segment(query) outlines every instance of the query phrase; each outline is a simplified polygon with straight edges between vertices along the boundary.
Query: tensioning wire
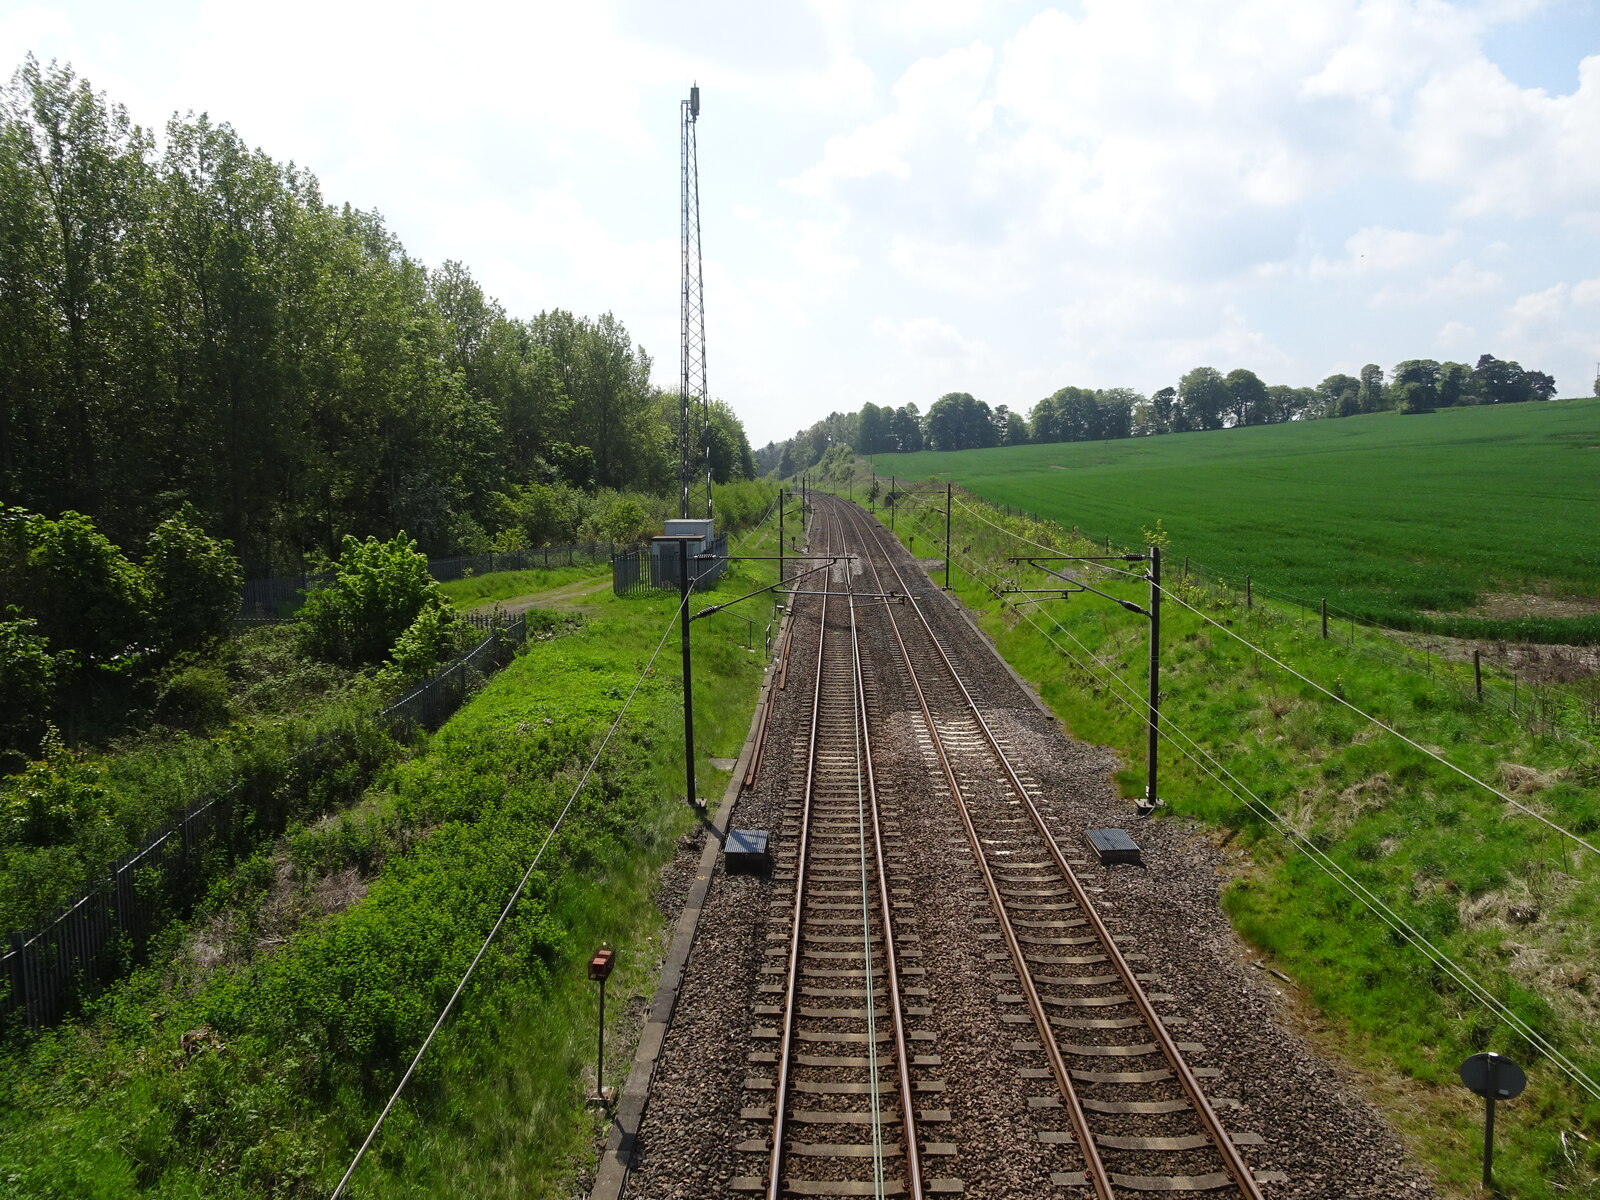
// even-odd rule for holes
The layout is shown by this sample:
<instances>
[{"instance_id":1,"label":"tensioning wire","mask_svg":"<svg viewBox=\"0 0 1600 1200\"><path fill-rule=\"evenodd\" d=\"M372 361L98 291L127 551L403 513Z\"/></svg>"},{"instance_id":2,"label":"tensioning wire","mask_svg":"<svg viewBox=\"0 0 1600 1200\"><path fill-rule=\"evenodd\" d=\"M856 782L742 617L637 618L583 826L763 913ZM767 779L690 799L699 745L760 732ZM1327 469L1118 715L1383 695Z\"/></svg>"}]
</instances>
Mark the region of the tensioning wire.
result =
<instances>
[{"instance_id":1,"label":"tensioning wire","mask_svg":"<svg viewBox=\"0 0 1600 1200\"><path fill-rule=\"evenodd\" d=\"M1022 543L1046 551L1053 556L1062 556L1062 551L1058 548L1045 546L1004 527L988 519L975 509L962 502L956 501L963 510L981 522ZM1143 573L1096 562L1092 564L1095 568L1141 580L1149 578Z\"/></svg>"},{"instance_id":2,"label":"tensioning wire","mask_svg":"<svg viewBox=\"0 0 1600 1200\"><path fill-rule=\"evenodd\" d=\"M1498 797L1503 801L1588 850L1600 855L1600 850L1585 839L1554 822L1430 749L1336 694L1221 623L1163 586L1160 590L1174 601L1199 616L1202 620L1227 634L1258 655L1380 728L1393 735L1423 754Z\"/></svg>"},{"instance_id":3,"label":"tensioning wire","mask_svg":"<svg viewBox=\"0 0 1600 1200\"><path fill-rule=\"evenodd\" d=\"M562 809L483 942L438 1016L329 1199L338 1200L439 1031L497 935L509 917L549 845L561 827L619 727L624 716L651 670L687 601L683 598L666 625L654 651L640 672L632 688Z\"/></svg>"},{"instance_id":4,"label":"tensioning wire","mask_svg":"<svg viewBox=\"0 0 1600 1200\"><path fill-rule=\"evenodd\" d=\"M1518 1034L1556 1063L1583 1090L1600 1100L1600 1085L1567 1057L1554 1044L1515 1013L1464 968L1306 838L1301 835L1262 798L1240 780L1187 732L1166 716L1159 731L1162 738L1192 762L1241 804L1260 815L1273 829L1308 856L1314 865L1466 990ZM1020 615L1053 646L1092 675L1098 674L1062 645L1027 612L1019 609ZM1067 630L1063 629L1105 672L1105 677L1133 690ZM1148 705L1132 703L1114 690L1110 694L1141 719L1148 719ZM1163 587L1162 591L1211 623L1219 624ZM997 579L1002 578L993 570L983 566L983 572ZM1248 642L1223 626L1217 625L1248 646ZM1417 745L1393 729L1389 729L1411 745ZM1299 676L1314 687L1327 692L1313 681ZM1390 728L1371 717L1366 718L1383 728ZM1277 659L1251 646L1276 664ZM1448 760L1438 759L1459 772ZM1292 674L1300 674L1279 663ZM1487 788L1499 796L1498 789Z\"/></svg>"},{"instance_id":5,"label":"tensioning wire","mask_svg":"<svg viewBox=\"0 0 1600 1200\"><path fill-rule=\"evenodd\" d=\"M1236 640L1249 649L1374 725L1396 737L1423 754L1491 793L1509 805L1591 852L1600 853L1592 843L1513 798L1378 718L1370 714L1274 656L1227 626L1220 623L1166 585L1158 585L1165 596ZM1028 541L991 522L985 523L1019 540ZM988 573L1000 580L999 574L986 567Z\"/></svg>"},{"instance_id":6,"label":"tensioning wire","mask_svg":"<svg viewBox=\"0 0 1600 1200\"><path fill-rule=\"evenodd\" d=\"M1466 969L1311 842L1186 731L1168 718L1163 720L1160 733L1164 740L1211 778L1238 802L1255 812L1337 884L1458 983L1525 1040L1556 1063L1581 1088L1600 1100L1600 1086L1547 1038L1521 1018ZM1075 662L1083 663L1061 645L1027 613L1021 614L1037 632ZM1112 695L1143 720L1148 714L1113 691ZM1107 677L1116 681L1115 673L1106 668Z\"/></svg>"}]
</instances>

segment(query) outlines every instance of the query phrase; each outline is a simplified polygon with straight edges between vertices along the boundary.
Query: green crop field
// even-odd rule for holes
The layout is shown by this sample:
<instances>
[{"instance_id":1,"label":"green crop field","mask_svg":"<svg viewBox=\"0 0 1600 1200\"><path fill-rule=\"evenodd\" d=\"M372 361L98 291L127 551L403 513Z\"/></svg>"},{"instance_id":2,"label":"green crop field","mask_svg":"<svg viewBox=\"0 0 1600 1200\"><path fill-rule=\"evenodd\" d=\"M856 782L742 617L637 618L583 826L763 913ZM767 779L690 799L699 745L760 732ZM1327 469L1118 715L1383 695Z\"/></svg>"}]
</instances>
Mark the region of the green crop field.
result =
<instances>
[{"instance_id":1,"label":"green crop field","mask_svg":"<svg viewBox=\"0 0 1600 1200\"><path fill-rule=\"evenodd\" d=\"M1256 586L1388 625L1462 636L1595 643L1600 637L1600 398L1491 408L1474 407L1413 416L1388 413L1342 419L1091 443L1065 443L955 452L874 456L875 470L902 479L948 478L978 495L1131 546L1159 519L1172 539L1171 553L1232 582L1250 573Z\"/></svg>"}]
</instances>

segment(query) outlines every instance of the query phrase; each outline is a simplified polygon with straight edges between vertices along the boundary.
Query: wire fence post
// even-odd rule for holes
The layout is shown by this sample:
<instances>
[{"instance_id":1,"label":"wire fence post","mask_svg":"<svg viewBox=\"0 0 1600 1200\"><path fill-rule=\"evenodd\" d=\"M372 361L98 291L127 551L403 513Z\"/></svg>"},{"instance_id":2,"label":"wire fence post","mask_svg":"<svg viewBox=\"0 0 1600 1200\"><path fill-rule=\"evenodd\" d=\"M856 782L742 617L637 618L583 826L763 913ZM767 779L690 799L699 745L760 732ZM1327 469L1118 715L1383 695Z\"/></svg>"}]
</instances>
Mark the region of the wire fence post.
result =
<instances>
[{"instance_id":1,"label":"wire fence post","mask_svg":"<svg viewBox=\"0 0 1600 1200\"><path fill-rule=\"evenodd\" d=\"M1148 808L1153 809L1160 804L1157 786L1160 682L1160 651L1161 581L1161 548L1152 544L1149 548L1149 577L1150 591L1149 614L1149 673L1148 696L1149 709L1147 747L1147 789L1145 803Z\"/></svg>"},{"instance_id":2,"label":"wire fence post","mask_svg":"<svg viewBox=\"0 0 1600 1200\"><path fill-rule=\"evenodd\" d=\"M1321 632L1321 637L1325 640L1329 637L1328 626L1328 615L1327 602L1324 597L1320 602Z\"/></svg>"},{"instance_id":3,"label":"wire fence post","mask_svg":"<svg viewBox=\"0 0 1600 1200\"><path fill-rule=\"evenodd\" d=\"M1473 655L1474 688L1476 700L1481 704L1483 697L1483 689L1481 663L1481 649L1474 648Z\"/></svg>"},{"instance_id":4,"label":"wire fence post","mask_svg":"<svg viewBox=\"0 0 1600 1200\"><path fill-rule=\"evenodd\" d=\"M1246 606L1248 611L1253 608L1253 591L1252 578L1248 573L1245 577Z\"/></svg>"}]
</instances>

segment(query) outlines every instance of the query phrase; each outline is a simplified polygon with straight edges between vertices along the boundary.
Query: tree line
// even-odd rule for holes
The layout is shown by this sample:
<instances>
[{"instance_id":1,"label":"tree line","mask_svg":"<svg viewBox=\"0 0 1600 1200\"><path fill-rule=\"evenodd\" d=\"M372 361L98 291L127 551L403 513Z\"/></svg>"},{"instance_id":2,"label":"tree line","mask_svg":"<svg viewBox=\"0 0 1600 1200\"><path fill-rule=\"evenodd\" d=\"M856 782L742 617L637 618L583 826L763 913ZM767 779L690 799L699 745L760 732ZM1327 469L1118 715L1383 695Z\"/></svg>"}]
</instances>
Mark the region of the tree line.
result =
<instances>
[{"instance_id":1,"label":"tree line","mask_svg":"<svg viewBox=\"0 0 1600 1200\"><path fill-rule=\"evenodd\" d=\"M1418 414L1456 406L1544 401L1554 398L1557 384L1550 375L1484 353L1475 364L1409 359L1395 366L1388 378L1377 364L1364 365L1358 377L1334 373L1313 388L1266 384L1252 371L1238 368L1225 374L1212 367L1198 367L1185 374L1175 387L1161 388L1148 397L1130 388L1091 389L1069 385L1038 401L1025 416L1002 404L993 407L965 392L950 392L933 403L924 417L914 403L897 409L866 403L859 413L835 413L783 443L771 443L755 454L758 468L785 477L814 465L834 446L849 445L861 454L980 448L1023 444L1102 440L1346 416L1390 410Z\"/></svg>"},{"instance_id":2,"label":"tree line","mask_svg":"<svg viewBox=\"0 0 1600 1200\"><path fill-rule=\"evenodd\" d=\"M29 58L0 96L0 500L43 514L84 513L116 544L138 544L185 504L203 529L231 543L250 576L284 572L337 553L346 535L387 537L405 530L432 556L509 548L578 534L584 496L609 488L664 493L676 479L679 398L650 385L650 357L611 313L588 319L557 308L526 319L508 315L456 261L431 270L408 255L378 214L327 202L310 172L272 159L205 115L172 118L160 143L66 67ZM754 475L754 462L740 421L722 404L713 405L709 451L718 482Z\"/></svg>"}]
</instances>

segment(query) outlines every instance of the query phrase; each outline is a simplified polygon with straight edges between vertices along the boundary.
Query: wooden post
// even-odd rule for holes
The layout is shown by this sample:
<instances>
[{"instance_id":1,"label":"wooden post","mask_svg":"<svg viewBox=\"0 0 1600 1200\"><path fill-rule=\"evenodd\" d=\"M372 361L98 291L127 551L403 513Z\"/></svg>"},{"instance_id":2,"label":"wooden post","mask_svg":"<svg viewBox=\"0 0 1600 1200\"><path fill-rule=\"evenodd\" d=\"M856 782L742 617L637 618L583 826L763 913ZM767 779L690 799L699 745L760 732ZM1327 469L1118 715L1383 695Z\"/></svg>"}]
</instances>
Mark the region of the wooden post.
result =
<instances>
[{"instance_id":1,"label":"wooden post","mask_svg":"<svg viewBox=\"0 0 1600 1200\"><path fill-rule=\"evenodd\" d=\"M1328 617L1326 600L1324 597L1320 603L1321 625L1321 635L1323 639L1328 639Z\"/></svg>"},{"instance_id":2,"label":"wooden post","mask_svg":"<svg viewBox=\"0 0 1600 1200\"><path fill-rule=\"evenodd\" d=\"M1475 694L1477 701L1481 703L1483 695L1483 691L1481 667L1481 650L1473 649L1473 663Z\"/></svg>"},{"instance_id":3,"label":"wooden post","mask_svg":"<svg viewBox=\"0 0 1600 1200\"><path fill-rule=\"evenodd\" d=\"M1251 575L1245 575L1246 604L1247 610L1253 608L1253 588Z\"/></svg>"}]
</instances>

